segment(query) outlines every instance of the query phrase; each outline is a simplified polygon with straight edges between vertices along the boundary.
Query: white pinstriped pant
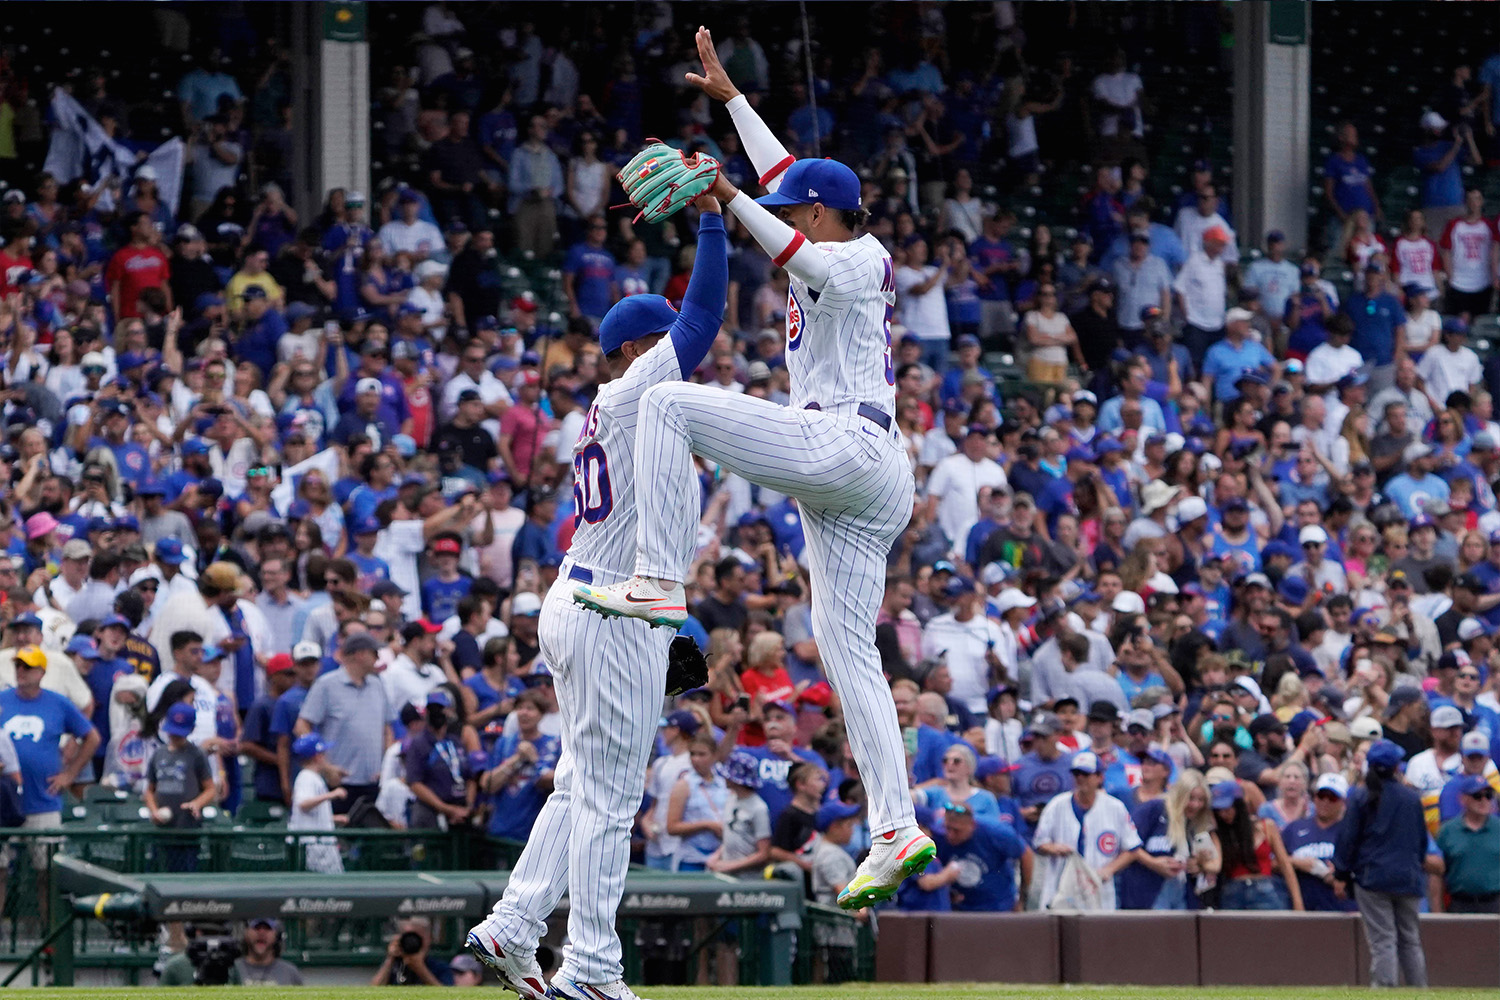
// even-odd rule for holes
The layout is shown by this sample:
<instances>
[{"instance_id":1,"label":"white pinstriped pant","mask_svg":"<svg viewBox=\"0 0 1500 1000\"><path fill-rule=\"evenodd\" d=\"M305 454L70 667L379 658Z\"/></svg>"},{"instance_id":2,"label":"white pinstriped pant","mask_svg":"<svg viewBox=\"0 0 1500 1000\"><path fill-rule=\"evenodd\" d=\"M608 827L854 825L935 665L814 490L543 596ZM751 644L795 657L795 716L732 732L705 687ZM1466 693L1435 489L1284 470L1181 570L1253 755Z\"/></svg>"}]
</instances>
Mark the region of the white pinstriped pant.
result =
<instances>
[{"instance_id":1,"label":"white pinstriped pant","mask_svg":"<svg viewBox=\"0 0 1500 1000\"><path fill-rule=\"evenodd\" d=\"M910 521L915 483L897 432L884 430L846 404L837 412L797 409L703 385L670 381L650 388L642 398L635 451L639 517L637 575L682 580L694 551L700 492L691 456L695 453L756 484L796 498L800 506L810 571L812 625L827 676L840 697L853 756L867 793L873 835L914 825L902 739L874 640L875 622L884 588L886 560L895 539Z\"/></svg>"},{"instance_id":2,"label":"white pinstriped pant","mask_svg":"<svg viewBox=\"0 0 1500 1000\"><path fill-rule=\"evenodd\" d=\"M563 725L562 746L552 793L543 806L495 912L503 918L506 936L501 947L530 952L545 932L545 923L567 888L569 896L568 934L571 946L559 974L578 982L600 985L622 977L622 948L614 925L629 862L631 824L642 799L647 764L663 701L671 632L635 619L606 619L571 602L572 580L562 573L545 598L537 630L541 655L552 672Z\"/></svg>"}]
</instances>

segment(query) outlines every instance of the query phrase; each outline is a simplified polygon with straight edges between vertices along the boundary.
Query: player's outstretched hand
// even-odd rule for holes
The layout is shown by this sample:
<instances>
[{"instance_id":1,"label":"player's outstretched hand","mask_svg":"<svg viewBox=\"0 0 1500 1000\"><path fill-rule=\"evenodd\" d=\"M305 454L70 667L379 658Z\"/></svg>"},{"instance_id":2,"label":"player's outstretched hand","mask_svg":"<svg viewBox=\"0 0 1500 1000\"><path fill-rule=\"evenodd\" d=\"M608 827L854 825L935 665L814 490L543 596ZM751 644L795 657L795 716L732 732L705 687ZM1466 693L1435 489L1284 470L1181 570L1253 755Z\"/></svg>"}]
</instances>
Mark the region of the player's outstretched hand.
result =
<instances>
[{"instance_id":1,"label":"player's outstretched hand","mask_svg":"<svg viewBox=\"0 0 1500 1000\"><path fill-rule=\"evenodd\" d=\"M710 191L702 195L695 199L694 204L695 208L700 212L705 212L715 214L722 214L722 208L719 199Z\"/></svg>"},{"instance_id":2,"label":"player's outstretched hand","mask_svg":"<svg viewBox=\"0 0 1500 1000\"><path fill-rule=\"evenodd\" d=\"M709 30L705 27L700 26L695 37L698 52L704 68L702 76L692 73L685 74L686 81L700 88L713 99L726 103L740 93L730 79L720 61L714 48Z\"/></svg>"}]
</instances>

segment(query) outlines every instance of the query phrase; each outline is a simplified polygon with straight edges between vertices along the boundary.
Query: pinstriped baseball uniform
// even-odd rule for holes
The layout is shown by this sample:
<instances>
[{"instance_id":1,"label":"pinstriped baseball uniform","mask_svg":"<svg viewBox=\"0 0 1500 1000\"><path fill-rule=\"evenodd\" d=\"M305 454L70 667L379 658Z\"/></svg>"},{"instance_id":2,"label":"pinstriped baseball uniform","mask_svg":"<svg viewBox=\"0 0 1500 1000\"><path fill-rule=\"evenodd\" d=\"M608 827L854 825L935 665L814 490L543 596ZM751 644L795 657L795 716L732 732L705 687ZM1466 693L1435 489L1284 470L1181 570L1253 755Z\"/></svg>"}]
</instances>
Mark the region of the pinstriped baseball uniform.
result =
<instances>
[{"instance_id":1,"label":"pinstriped baseball uniform","mask_svg":"<svg viewBox=\"0 0 1500 1000\"><path fill-rule=\"evenodd\" d=\"M788 301L786 357L791 377L791 407L703 386L669 382L646 391L635 454L639 489L648 502L641 518L636 575L681 580L691 559L699 511L693 453L757 484L794 497L800 502L811 574L812 622L825 670L841 699L851 747L867 789L872 833L880 834L914 825L903 747L891 697L874 644L875 620L883 588L887 554L912 515L914 480L893 416L895 395L888 325L896 294L891 259L873 236L808 246L823 255L828 277L820 291L792 273ZM797 233L775 259L783 265L805 244ZM741 194L728 207L744 220Z\"/></svg>"},{"instance_id":2,"label":"pinstriped baseball uniform","mask_svg":"<svg viewBox=\"0 0 1500 1000\"><path fill-rule=\"evenodd\" d=\"M641 799L648 760L662 706L672 632L633 618L606 619L571 602L571 588L580 580L606 586L629 577L635 556L637 529L637 490L633 451L642 396L651 386L682 378L694 370L711 345L721 322L727 284L727 245L721 216L701 216L697 261L679 320L664 338L599 391L574 449L576 511L579 522L568 556L544 601L537 632L542 657L553 673L565 733L553 792L543 807L496 911L505 927L505 949L532 951L565 887L569 893L569 952L559 974L576 983L608 983L622 976L621 945L614 927L629 860L629 830Z\"/></svg>"}]
</instances>

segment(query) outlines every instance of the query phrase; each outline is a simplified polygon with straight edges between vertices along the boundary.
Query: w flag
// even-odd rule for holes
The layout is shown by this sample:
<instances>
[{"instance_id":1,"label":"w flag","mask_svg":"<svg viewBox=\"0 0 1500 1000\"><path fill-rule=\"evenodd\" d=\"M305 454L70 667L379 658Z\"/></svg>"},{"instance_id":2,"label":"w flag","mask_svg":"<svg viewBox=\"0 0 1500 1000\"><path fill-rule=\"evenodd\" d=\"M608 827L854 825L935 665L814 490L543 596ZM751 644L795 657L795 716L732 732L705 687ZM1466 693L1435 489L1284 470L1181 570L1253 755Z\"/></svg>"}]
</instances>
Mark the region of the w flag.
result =
<instances>
[{"instance_id":1,"label":"w flag","mask_svg":"<svg viewBox=\"0 0 1500 1000\"><path fill-rule=\"evenodd\" d=\"M44 169L63 184L81 177L93 185L112 177L119 178L124 189L141 164L149 164L157 171L159 196L176 213L179 206L186 149L180 138L174 138L159 146L138 164L136 153L126 145L108 136L96 120L69 94L57 87L53 92L50 111L54 124Z\"/></svg>"}]
</instances>

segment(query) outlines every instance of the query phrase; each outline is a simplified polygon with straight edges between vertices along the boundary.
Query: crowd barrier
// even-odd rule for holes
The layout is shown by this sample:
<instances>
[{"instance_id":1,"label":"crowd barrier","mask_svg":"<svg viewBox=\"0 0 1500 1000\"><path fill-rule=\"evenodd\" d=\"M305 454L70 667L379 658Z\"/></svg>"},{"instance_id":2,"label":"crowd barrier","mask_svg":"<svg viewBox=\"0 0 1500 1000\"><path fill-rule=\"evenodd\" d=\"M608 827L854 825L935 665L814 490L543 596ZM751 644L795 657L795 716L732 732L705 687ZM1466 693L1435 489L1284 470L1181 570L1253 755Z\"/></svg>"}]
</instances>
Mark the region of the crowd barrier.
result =
<instances>
[{"instance_id":1,"label":"crowd barrier","mask_svg":"<svg viewBox=\"0 0 1500 1000\"><path fill-rule=\"evenodd\" d=\"M1182 913L1135 911L1111 913L881 914L875 974L878 981L915 983L976 982L1107 984L1158 986L1368 986L1370 957L1358 914L1327 913L1199 912ZM1500 916L1423 914L1421 924L1431 986L1479 988L1500 988Z\"/></svg>"}]
</instances>

